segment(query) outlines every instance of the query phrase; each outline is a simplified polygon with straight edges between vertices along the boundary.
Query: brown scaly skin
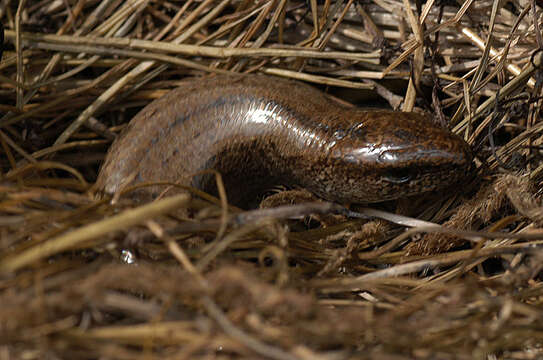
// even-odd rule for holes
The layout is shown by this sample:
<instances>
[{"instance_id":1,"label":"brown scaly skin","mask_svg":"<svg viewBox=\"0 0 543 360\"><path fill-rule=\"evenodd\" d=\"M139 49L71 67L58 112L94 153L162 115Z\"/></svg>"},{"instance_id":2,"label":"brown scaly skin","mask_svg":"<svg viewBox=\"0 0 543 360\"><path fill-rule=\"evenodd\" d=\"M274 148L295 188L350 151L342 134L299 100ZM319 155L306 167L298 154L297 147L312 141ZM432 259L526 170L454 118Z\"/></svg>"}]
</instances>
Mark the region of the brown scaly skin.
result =
<instances>
[{"instance_id":1,"label":"brown scaly skin","mask_svg":"<svg viewBox=\"0 0 543 360\"><path fill-rule=\"evenodd\" d=\"M345 203L368 203L388 200L444 188L465 178L471 169L472 155L468 145L460 138L418 114L387 111L366 111L344 107L330 100L321 92L305 84L267 76L248 75L244 76L220 76L204 79L193 79L150 104L134 117L122 135L113 143L99 174L96 187L108 193L114 193L132 177L130 184L153 181L169 181L194 186L206 191L215 192L214 177L205 175L190 177L203 169L215 169L223 174L229 200L235 204L241 204L274 185L300 186L327 200ZM153 186L140 191L139 195L155 196L165 187Z\"/></svg>"}]
</instances>

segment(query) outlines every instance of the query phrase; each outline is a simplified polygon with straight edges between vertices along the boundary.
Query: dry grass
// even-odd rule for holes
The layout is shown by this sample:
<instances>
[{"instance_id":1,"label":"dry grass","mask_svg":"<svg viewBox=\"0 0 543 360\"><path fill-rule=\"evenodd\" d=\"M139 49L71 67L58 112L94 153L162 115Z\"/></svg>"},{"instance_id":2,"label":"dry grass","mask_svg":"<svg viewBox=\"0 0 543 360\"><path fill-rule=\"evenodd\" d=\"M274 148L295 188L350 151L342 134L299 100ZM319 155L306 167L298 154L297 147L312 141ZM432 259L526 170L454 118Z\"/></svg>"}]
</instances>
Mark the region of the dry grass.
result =
<instances>
[{"instance_id":1,"label":"dry grass","mask_svg":"<svg viewBox=\"0 0 543 360\"><path fill-rule=\"evenodd\" d=\"M532 56L543 44L540 31L542 10L534 0L442 2L429 1L422 6L400 0L346 1L260 1L228 0L168 1L10 0L0 2L0 19L5 28L6 44L0 66L0 165L0 359L84 358L239 359L534 359L543 357L543 264L541 131L541 55ZM127 198L96 200L89 191L110 142L140 108L169 91L185 77L227 72L256 72L295 78L313 83L350 102L385 102L395 109L428 111L468 141L477 155L477 171L463 189L387 205L398 215L374 209L359 209L375 220L348 219L337 205L316 203L242 212L226 208L215 198L180 195L139 206ZM286 220L293 215L306 217L303 221Z\"/></svg>"}]
</instances>

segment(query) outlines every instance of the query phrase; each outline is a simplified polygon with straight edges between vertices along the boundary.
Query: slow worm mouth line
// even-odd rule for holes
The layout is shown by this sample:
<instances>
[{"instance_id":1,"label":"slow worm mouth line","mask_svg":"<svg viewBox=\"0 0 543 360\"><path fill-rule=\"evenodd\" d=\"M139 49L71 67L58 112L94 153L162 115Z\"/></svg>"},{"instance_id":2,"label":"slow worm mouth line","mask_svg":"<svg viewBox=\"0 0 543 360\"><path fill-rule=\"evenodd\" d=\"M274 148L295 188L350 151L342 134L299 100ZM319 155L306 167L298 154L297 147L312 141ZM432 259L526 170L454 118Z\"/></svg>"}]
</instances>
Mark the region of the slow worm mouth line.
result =
<instances>
[{"instance_id":1,"label":"slow worm mouth line","mask_svg":"<svg viewBox=\"0 0 543 360\"><path fill-rule=\"evenodd\" d=\"M339 201L350 198L355 202L364 202L365 197L378 198L381 188L361 188L355 192L351 190L353 181L364 184L364 175L372 171L382 171L385 164L392 171L388 181L397 186L391 196L390 189L383 189L383 197L399 198L414 191L408 187L411 180L409 172L401 173L410 163L414 168L434 162L462 171L470 166L471 156L466 153L470 147L463 140L446 130L438 128L426 117L418 114L380 110L366 111L342 107L318 90L303 83L261 75L219 76L209 78L194 78L149 104L132 119L127 129L111 146L99 174L96 189L117 189L135 169L139 173L134 182L170 181L190 185L189 175L206 168L217 170L222 173L231 193L244 194L259 186L270 187L267 177L286 184L322 190L320 194L327 199ZM436 182L420 188L419 193L448 185L446 178L436 176ZM399 157L389 156L398 148L406 151ZM329 165L332 160L339 161L339 169ZM151 186L142 191L155 193L156 189ZM202 188L201 190L214 192L214 188ZM418 150L409 153L410 146ZM417 142L411 146L408 139Z\"/></svg>"}]
</instances>

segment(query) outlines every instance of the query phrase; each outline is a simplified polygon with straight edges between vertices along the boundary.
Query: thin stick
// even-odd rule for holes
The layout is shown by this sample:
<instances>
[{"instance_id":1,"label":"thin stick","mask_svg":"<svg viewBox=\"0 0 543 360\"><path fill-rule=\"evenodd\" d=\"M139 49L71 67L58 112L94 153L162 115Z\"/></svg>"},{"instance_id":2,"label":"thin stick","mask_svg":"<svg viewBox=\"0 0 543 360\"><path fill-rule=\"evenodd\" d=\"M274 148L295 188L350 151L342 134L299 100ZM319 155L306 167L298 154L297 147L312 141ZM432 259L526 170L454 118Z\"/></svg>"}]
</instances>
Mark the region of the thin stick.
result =
<instances>
[{"instance_id":1,"label":"thin stick","mask_svg":"<svg viewBox=\"0 0 543 360\"><path fill-rule=\"evenodd\" d=\"M188 203L191 197L186 194L180 194L166 199L154 202L134 209L130 209L112 217L93 223L81 227L52 239L47 240L18 254L4 258L0 264L0 272L13 272L54 254L71 249L89 240L98 239L102 242L108 239L105 235L113 231L125 229L171 211Z\"/></svg>"}]
</instances>

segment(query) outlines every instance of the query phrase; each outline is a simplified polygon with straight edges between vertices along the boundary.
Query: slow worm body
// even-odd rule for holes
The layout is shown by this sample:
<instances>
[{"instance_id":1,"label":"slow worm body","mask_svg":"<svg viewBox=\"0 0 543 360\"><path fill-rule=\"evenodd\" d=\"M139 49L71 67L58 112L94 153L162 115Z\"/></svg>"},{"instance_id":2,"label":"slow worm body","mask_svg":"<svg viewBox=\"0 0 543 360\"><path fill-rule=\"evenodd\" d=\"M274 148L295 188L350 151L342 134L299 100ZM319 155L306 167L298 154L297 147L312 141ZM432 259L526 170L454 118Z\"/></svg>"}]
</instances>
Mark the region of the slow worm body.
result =
<instances>
[{"instance_id":1,"label":"slow worm body","mask_svg":"<svg viewBox=\"0 0 543 360\"><path fill-rule=\"evenodd\" d=\"M214 169L222 173L230 202L242 204L273 185L300 186L327 200L345 203L372 203L442 189L460 181L469 173L473 157L469 147L463 140L420 114L389 111L369 111L344 107L314 88L305 84L268 76L248 75L244 76L218 76L213 78L192 80L151 103L135 116L122 134L111 147L99 175L96 186L107 193L115 193L124 185L153 181L167 181L190 185L212 193L216 190L213 175L194 175L206 169ZM140 195L156 196L164 187L152 186L139 191Z\"/></svg>"}]
</instances>

